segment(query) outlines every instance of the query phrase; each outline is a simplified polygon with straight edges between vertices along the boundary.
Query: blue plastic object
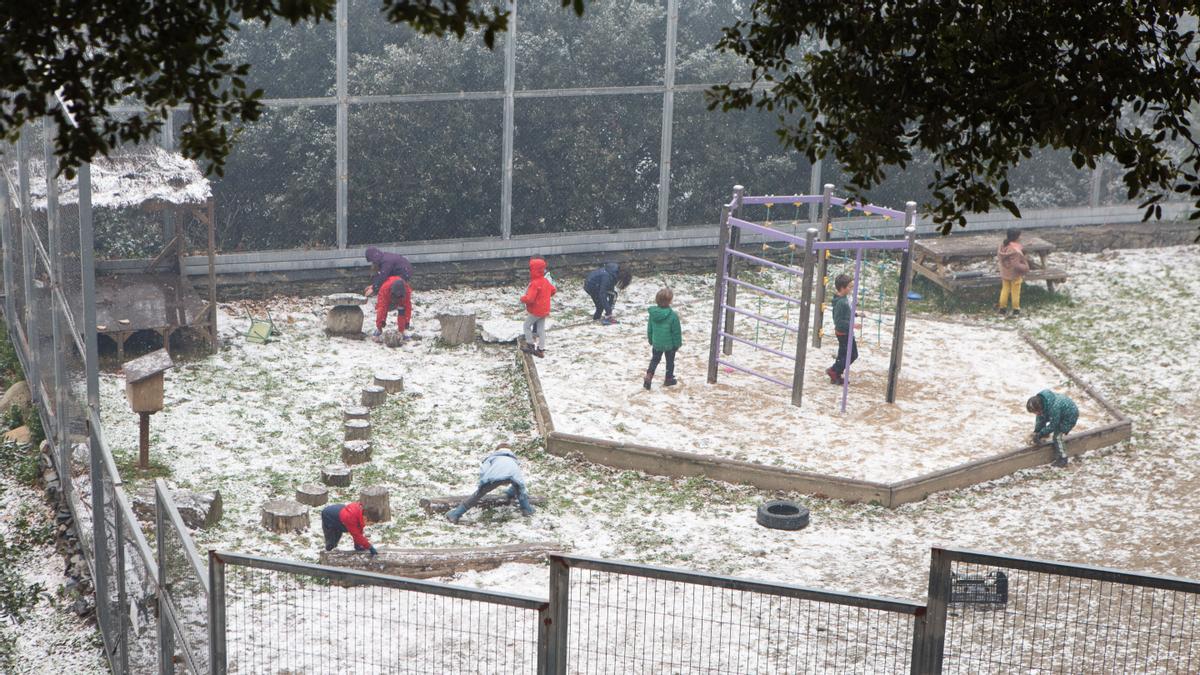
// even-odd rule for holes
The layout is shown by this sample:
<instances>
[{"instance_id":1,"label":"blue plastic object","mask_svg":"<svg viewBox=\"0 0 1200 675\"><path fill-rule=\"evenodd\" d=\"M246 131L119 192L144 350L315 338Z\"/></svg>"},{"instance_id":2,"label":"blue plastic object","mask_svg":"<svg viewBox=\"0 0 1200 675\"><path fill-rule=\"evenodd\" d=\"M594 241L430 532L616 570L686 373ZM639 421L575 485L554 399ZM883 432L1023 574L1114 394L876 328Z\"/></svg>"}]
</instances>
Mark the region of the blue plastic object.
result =
<instances>
[{"instance_id":1,"label":"blue plastic object","mask_svg":"<svg viewBox=\"0 0 1200 675\"><path fill-rule=\"evenodd\" d=\"M919 301L923 300L923 296L919 293L914 291L909 291L907 294L907 299L915 301Z\"/></svg>"}]
</instances>

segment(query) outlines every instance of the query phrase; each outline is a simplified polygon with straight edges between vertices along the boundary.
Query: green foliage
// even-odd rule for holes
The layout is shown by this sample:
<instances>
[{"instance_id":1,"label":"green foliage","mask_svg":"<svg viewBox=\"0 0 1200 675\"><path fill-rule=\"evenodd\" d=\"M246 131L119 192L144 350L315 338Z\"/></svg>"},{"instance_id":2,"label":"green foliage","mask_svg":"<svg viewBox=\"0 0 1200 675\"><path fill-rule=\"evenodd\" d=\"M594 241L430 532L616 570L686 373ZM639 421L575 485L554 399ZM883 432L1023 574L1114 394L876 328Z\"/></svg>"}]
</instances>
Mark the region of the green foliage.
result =
<instances>
[{"instance_id":1,"label":"green foliage","mask_svg":"<svg viewBox=\"0 0 1200 675\"><path fill-rule=\"evenodd\" d=\"M29 429L30 433L30 443L32 448L37 448L45 438L45 434L42 423L42 419L36 409L31 409L30 414L27 415L25 422Z\"/></svg>"},{"instance_id":2,"label":"green foliage","mask_svg":"<svg viewBox=\"0 0 1200 675\"><path fill-rule=\"evenodd\" d=\"M29 445L21 445L10 442L0 443L0 475L14 479L25 486L35 486L38 478L38 446L40 442ZM38 415L31 415L33 419Z\"/></svg>"},{"instance_id":3,"label":"green foliage","mask_svg":"<svg viewBox=\"0 0 1200 675\"><path fill-rule=\"evenodd\" d=\"M14 347L9 337L6 322L0 320L0 380L6 387L10 384L23 378L23 372Z\"/></svg>"},{"instance_id":4,"label":"green foliage","mask_svg":"<svg viewBox=\"0 0 1200 675\"><path fill-rule=\"evenodd\" d=\"M20 542L8 540L0 534L0 618L13 623L22 623L26 617L26 613L46 594L44 586L40 583L28 583L18 569L18 564L28 550ZM4 648L0 648L1 655Z\"/></svg>"},{"instance_id":5,"label":"green foliage","mask_svg":"<svg viewBox=\"0 0 1200 675\"><path fill-rule=\"evenodd\" d=\"M1162 216L1158 202L1173 190L1200 199L1200 147L1193 139L1195 107L1200 100L1200 66L1196 63L1195 3L1182 0L1153 3L1130 3L1117 0L1072 0L1033 4L875 0L859 3L754 1L751 16L726 29L718 48L745 59L753 68L748 84L715 87L709 108L770 110L778 116L784 141L810 158L837 157L849 188L859 195L925 156L933 217L947 233L955 224L965 225L965 214L1001 206L1020 216L1011 192L1010 171L1042 148L1062 149L1076 168L1093 167L1106 155L1119 162L1129 199L1145 195L1146 217ZM820 48L808 48L813 34L823 39Z\"/></svg>"}]
</instances>

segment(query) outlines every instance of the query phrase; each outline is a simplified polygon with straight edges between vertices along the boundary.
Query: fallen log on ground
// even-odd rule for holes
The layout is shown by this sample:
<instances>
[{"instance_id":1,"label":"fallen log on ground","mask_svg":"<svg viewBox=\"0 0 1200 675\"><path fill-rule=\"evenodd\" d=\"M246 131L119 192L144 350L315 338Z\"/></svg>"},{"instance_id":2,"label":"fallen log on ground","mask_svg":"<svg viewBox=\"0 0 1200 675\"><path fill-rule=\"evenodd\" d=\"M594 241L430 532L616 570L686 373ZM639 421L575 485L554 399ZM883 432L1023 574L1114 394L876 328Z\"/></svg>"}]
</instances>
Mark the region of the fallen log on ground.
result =
<instances>
[{"instance_id":1,"label":"fallen log on ground","mask_svg":"<svg viewBox=\"0 0 1200 675\"><path fill-rule=\"evenodd\" d=\"M471 495L446 496L427 498L421 498L418 503L424 511L429 515L446 513L467 499ZM482 497L473 509L479 509L494 508L502 506L517 506L517 501L508 497L505 492L507 488L502 487ZM546 500L542 497L530 495L528 497L530 504L536 507L545 506Z\"/></svg>"},{"instance_id":2,"label":"fallen log on ground","mask_svg":"<svg viewBox=\"0 0 1200 675\"><path fill-rule=\"evenodd\" d=\"M560 544L549 542L532 542L491 547L469 547L424 549L377 547L378 555L373 557L369 553L346 550L325 551L320 554L320 564L420 579L449 576L472 570L479 571L494 569L505 563L543 563L551 553L563 553L566 549Z\"/></svg>"}]
</instances>

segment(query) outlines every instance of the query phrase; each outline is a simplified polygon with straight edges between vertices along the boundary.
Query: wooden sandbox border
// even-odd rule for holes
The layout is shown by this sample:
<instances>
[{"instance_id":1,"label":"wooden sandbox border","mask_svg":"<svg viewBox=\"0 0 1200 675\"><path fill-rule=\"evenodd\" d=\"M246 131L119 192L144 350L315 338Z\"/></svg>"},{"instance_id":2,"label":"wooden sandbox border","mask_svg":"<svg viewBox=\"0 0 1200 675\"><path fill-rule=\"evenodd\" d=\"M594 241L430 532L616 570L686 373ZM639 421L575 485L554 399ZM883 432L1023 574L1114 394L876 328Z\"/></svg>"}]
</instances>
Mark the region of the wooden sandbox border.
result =
<instances>
[{"instance_id":1,"label":"wooden sandbox border","mask_svg":"<svg viewBox=\"0 0 1200 675\"><path fill-rule=\"evenodd\" d=\"M556 431L532 355L519 352L536 423L550 453L559 456L578 454L589 461L614 468L672 477L702 477L769 490L794 491L819 497L878 504L891 508L922 500L936 492L960 489L1010 475L1020 470L1048 464L1053 460L1053 448L1047 444L1024 447L890 484L827 475L756 463L595 438ZM1071 457L1131 439L1133 425L1130 419L1023 330L1017 330L1019 336L1114 418L1113 422L1067 437L1066 452Z\"/></svg>"}]
</instances>

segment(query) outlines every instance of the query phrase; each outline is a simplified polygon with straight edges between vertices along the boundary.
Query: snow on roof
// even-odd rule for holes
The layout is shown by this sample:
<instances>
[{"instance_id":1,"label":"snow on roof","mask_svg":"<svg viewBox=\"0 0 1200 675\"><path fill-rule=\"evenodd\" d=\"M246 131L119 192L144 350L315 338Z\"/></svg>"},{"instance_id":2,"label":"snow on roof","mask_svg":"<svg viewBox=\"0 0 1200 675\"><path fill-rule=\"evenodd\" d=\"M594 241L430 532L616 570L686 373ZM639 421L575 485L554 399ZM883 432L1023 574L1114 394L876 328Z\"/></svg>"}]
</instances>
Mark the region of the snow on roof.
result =
<instances>
[{"instance_id":1,"label":"snow on roof","mask_svg":"<svg viewBox=\"0 0 1200 675\"><path fill-rule=\"evenodd\" d=\"M97 158L92 164L92 208L122 208L138 206L150 202L162 202L179 205L205 203L212 197L211 185L195 161L154 146L144 146L118 150L110 157ZM44 162L32 158L29 165L31 199L35 210L45 210L47 205L45 170ZM60 205L76 204L79 200L77 180L68 180L60 176L58 183Z\"/></svg>"}]
</instances>

